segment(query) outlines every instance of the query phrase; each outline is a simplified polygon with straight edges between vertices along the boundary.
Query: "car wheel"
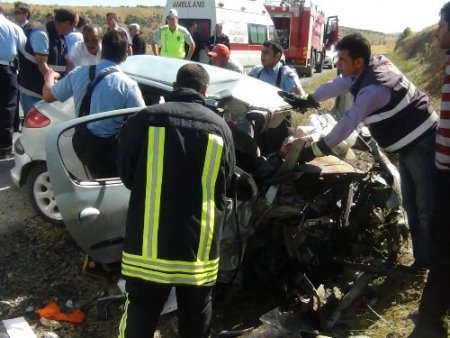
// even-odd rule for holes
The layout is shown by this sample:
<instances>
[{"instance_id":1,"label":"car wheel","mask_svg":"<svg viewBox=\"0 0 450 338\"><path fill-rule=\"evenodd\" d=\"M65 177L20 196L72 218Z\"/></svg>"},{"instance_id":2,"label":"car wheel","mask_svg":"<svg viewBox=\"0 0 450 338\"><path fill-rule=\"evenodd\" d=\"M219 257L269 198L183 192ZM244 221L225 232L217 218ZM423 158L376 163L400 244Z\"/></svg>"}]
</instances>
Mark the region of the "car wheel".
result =
<instances>
[{"instance_id":1,"label":"car wheel","mask_svg":"<svg viewBox=\"0 0 450 338\"><path fill-rule=\"evenodd\" d=\"M48 173L47 168L45 163L40 163L32 167L27 178L27 189L28 195L34 208L41 217L52 224L59 225L63 224L62 216L56 203L53 190L51 184Z\"/></svg>"}]
</instances>

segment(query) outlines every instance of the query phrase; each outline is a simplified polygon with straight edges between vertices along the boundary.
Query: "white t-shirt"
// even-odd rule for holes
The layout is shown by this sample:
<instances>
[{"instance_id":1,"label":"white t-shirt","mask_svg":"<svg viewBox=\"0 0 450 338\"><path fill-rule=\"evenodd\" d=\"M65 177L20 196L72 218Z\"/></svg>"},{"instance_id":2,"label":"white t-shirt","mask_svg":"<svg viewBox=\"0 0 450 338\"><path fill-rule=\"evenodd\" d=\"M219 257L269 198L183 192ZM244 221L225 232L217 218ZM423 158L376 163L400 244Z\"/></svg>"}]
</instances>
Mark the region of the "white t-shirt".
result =
<instances>
[{"instance_id":1,"label":"white t-shirt","mask_svg":"<svg viewBox=\"0 0 450 338\"><path fill-rule=\"evenodd\" d=\"M75 67L83 65L94 65L98 64L101 58L101 44L98 51L96 55L92 55L87 49L83 41L77 42L69 53L68 58L73 63Z\"/></svg>"}]
</instances>

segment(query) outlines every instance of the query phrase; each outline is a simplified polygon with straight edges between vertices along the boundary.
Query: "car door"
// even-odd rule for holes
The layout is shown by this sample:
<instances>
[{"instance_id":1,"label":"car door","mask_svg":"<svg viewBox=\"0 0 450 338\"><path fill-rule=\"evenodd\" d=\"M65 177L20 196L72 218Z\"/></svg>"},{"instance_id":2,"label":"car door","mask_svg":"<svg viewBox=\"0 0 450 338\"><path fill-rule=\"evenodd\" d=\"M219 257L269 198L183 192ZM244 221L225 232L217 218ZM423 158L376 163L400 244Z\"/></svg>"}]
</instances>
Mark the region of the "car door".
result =
<instances>
[{"instance_id":1,"label":"car door","mask_svg":"<svg viewBox=\"0 0 450 338\"><path fill-rule=\"evenodd\" d=\"M82 117L65 122L55 126L48 135L46 145L46 154L49 176L55 195L56 202L69 232L78 245L90 256L96 261L102 263L110 263L120 260L126 221L128 203L130 192L123 185L119 177L92 177L89 172L75 152L72 143L73 136L76 128L89 121L99 120L107 118L125 118L142 109L140 108L132 108Z\"/></svg>"}]
</instances>

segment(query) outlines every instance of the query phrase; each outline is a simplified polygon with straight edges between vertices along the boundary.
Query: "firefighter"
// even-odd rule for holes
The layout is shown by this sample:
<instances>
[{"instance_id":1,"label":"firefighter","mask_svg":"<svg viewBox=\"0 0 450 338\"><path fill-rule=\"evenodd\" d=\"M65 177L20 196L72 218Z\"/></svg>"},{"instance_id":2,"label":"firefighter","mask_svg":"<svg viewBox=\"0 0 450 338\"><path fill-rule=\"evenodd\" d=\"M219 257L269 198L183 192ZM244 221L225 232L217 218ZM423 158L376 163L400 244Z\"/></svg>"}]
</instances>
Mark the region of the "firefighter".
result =
<instances>
[{"instance_id":1,"label":"firefighter","mask_svg":"<svg viewBox=\"0 0 450 338\"><path fill-rule=\"evenodd\" d=\"M332 81L318 87L311 95L292 101L295 106L308 107L317 106L317 101L322 101L349 92L354 96L354 103L337 124L326 136L313 143L302 152L300 160L309 161L315 157L331 154L331 149L350 135L362 121L368 127L372 136L387 153L398 153L401 182L402 201L406 211L413 245L414 263L411 269L418 270L429 268L429 232L433 203L434 142L438 117L431 106L429 97L414 86L397 68L389 59L381 55L371 57L371 50L369 41L357 32L346 36L337 43L338 57L338 67L342 74Z\"/></svg>"},{"instance_id":2,"label":"firefighter","mask_svg":"<svg viewBox=\"0 0 450 338\"><path fill-rule=\"evenodd\" d=\"M208 72L199 64L191 63L181 67L177 74L174 90L167 103L150 106L128 120L119 138L118 157L119 174L124 184L131 192L122 260L122 274L126 280L127 301L119 329L119 336L128 338L152 336L157 324L160 313L172 287L176 288L179 322L179 333L182 338L209 338L211 325L211 294L218 272L221 229L225 218L226 202L225 193L230 184L235 162L234 147L231 132L224 120L212 111L205 107L203 98L209 81Z\"/></svg>"},{"instance_id":3,"label":"firefighter","mask_svg":"<svg viewBox=\"0 0 450 338\"><path fill-rule=\"evenodd\" d=\"M280 44L272 40L268 40L263 43L261 51L261 65L257 65L250 71L249 76L251 76L273 85L289 93L293 93L299 95L305 95L305 94L296 71L289 67L282 64L281 59L283 52L283 50Z\"/></svg>"},{"instance_id":4,"label":"firefighter","mask_svg":"<svg viewBox=\"0 0 450 338\"><path fill-rule=\"evenodd\" d=\"M180 59L184 58L190 60L196 47L194 40L189 31L184 27L178 24L178 12L174 9L170 9L167 18L167 24L161 27L154 32L151 46L153 54L167 57L180 58ZM189 48L187 54L185 52L185 43L189 45ZM156 44L159 44L159 49L156 48Z\"/></svg>"}]
</instances>

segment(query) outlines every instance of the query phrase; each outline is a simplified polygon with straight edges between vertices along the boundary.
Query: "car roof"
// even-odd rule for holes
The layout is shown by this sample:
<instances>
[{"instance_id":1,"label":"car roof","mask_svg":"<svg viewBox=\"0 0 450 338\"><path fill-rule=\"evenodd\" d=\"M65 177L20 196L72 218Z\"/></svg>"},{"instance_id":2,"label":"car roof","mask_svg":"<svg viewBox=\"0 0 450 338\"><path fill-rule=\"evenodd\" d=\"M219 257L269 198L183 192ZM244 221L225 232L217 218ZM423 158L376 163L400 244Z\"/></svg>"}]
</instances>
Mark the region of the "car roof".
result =
<instances>
[{"instance_id":1,"label":"car roof","mask_svg":"<svg viewBox=\"0 0 450 338\"><path fill-rule=\"evenodd\" d=\"M250 107L273 111L289 109L290 107L277 93L279 89L260 80L225 69L207 64L200 64L206 69L210 76L210 83L206 93L207 97L220 100L225 98L232 97L243 102ZM121 66L124 72L139 83L155 87L165 91L171 91L176 78L176 73L180 67L193 61L149 55L139 55L129 57Z\"/></svg>"}]
</instances>

